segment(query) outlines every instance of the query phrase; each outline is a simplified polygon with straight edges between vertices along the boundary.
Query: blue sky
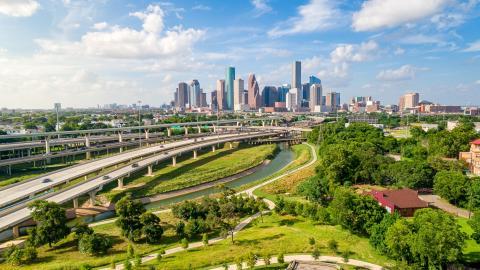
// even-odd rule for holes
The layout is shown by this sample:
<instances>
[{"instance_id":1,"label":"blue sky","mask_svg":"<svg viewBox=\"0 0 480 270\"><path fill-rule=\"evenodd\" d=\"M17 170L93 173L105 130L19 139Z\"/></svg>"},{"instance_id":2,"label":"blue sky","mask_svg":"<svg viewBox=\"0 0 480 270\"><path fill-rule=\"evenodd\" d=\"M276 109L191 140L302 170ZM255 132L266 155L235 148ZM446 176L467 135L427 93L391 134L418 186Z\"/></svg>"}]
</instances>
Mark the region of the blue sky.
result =
<instances>
[{"instance_id":1,"label":"blue sky","mask_svg":"<svg viewBox=\"0 0 480 270\"><path fill-rule=\"evenodd\" d=\"M479 105L480 84L480 0L289 0L197 1L179 0L167 2L108 0L0 0L0 107L19 108L51 108L54 102L61 102L64 107L86 107L109 103L131 104L137 101L157 106L172 99L178 81L199 80L203 89L208 92L214 89L216 80L224 77L225 67L231 65L236 67L238 77L246 78L251 71L256 74L261 86L290 83L291 61L302 60L303 82L310 74L322 78L324 89L341 92L343 101L347 101L351 96L370 95L386 104L397 103L398 97L405 92L414 91L421 93L421 98L444 104Z\"/></svg>"}]
</instances>

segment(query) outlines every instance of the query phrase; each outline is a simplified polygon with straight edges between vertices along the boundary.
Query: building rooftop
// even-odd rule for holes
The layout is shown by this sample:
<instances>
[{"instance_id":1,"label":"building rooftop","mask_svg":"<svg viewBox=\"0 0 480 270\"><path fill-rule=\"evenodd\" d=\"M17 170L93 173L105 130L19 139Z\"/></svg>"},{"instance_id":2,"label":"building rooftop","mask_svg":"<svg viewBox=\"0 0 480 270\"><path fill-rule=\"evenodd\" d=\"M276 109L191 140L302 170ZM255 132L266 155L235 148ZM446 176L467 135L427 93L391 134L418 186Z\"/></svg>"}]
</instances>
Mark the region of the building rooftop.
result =
<instances>
[{"instance_id":1,"label":"building rooftop","mask_svg":"<svg viewBox=\"0 0 480 270\"><path fill-rule=\"evenodd\" d=\"M372 191L374 197L383 196L384 199L389 201L399 208L423 208L428 207L428 203L419 199L418 196L418 192L407 188L396 190Z\"/></svg>"},{"instance_id":2,"label":"building rooftop","mask_svg":"<svg viewBox=\"0 0 480 270\"><path fill-rule=\"evenodd\" d=\"M477 139L473 141L472 140L471 144L480 145L480 139Z\"/></svg>"}]
</instances>

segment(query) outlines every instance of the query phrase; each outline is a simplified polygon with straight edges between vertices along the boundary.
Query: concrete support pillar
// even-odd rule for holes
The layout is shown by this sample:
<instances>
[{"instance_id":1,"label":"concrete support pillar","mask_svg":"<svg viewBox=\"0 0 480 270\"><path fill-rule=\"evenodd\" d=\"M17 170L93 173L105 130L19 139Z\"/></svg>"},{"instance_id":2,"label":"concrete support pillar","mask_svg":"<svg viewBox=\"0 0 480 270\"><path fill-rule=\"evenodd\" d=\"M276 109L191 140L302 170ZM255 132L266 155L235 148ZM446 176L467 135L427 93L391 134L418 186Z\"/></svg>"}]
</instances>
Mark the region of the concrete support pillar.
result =
<instances>
[{"instance_id":1,"label":"concrete support pillar","mask_svg":"<svg viewBox=\"0 0 480 270\"><path fill-rule=\"evenodd\" d=\"M229 144L229 149L233 149L233 145L230 141Z\"/></svg>"},{"instance_id":2,"label":"concrete support pillar","mask_svg":"<svg viewBox=\"0 0 480 270\"><path fill-rule=\"evenodd\" d=\"M85 146L87 149L86 155L86 159L91 159L91 154L89 150L88 152L88 147L89 149L91 145L90 142L89 134L86 134L85 139Z\"/></svg>"},{"instance_id":3,"label":"concrete support pillar","mask_svg":"<svg viewBox=\"0 0 480 270\"><path fill-rule=\"evenodd\" d=\"M120 189L123 189L124 185L123 179L124 180L123 178L118 178L117 180L118 186L116 186Z\"/></svg>"},{"instance_id":4,"label":"concrete support pillar","mask_svg":"<svg viewBox=\"0 0 480 270\"><path fill-rule=\"evenodd\" d=\"M7 175L10 175L8 176L12 175L12 170L11 165L8 165L7 170Z\"/></svg>"},{"instance_id":5,"label":"concrete support pillar","mask_svg":"<svg viewBox=\"0 0 480 270\"><path fill-rule=\"evenodd\" d=\"M241 123L237 121L236 124L236 126L239 126L240 124Z\"/></svg>"},{"instance_id":6,"label":"concrete support pillar","mask_svg":"<svg viewBox=\"0 0 480 270\"><path fill-rule=\"evenodd\" d=\"M198 132L199 134L202 133L201 128L200 126L197 126Z\"/></svg>"},{"instance_id":7,"label":"concrete support pillar","mask_svg":"<svg viewBox=\"0 0 480 270\"><path fill-rule=\"evenodd\" d=\"M193 153L193 158L196 159L197 159L197 150L194 150Z\"/></svg>"},{"instance_id":8,"label":"concrete support pillar","mask_svg":"<svg viewBox=\"0 0 480 270\"><path fill-rule=\"evenodd\" d=\"M98 191L94 190L96 191L91 191L88 193L89 197L90 204L93 206L95 205L95 201L96 193Z\"/></svg>"},{"instance_id":9,"label":"concrete support pillar","mask_svg":"<svg viewBox=\"0 0 480 270\"><path fill-rule=\"evenodd\" d=\"M266 126L265 125L265 121L262 120L262 127Z\"/></svg>"},{"instance_id":10,"label":"concrete support pillar","mask_svg":"<svg viewBox=\"0 0 480 270\"><path fill-rule=\"evenodd\" d=\"M49 136L45 138L45 152L46 154L50 154L50 138Z\"/></svg>"},{"instance_id":11,"label":"concrete support pillar","mask_svg":"<svg viewBox=\"0 0 480 270\"><path fill-rule=\"evenodd\" d=\"M145 139L148 140L149 138L149 130L147 129L144 130L145 134Z\"/></svg>"},{"instance_id":12,"label":"concrete support pillar","mask_svg":"<svg viewBox=\"0 0 480 270\"><path fill-rule=\"evenodd\" d=\"M12 228L13 236L14 238L18 238L20 235L20 233L19 226L15 226Z\"/></svg>"},{"instance_id":13,"label":"concrete support pillar","mask_svg":"<svg viewBox=\"0 0 480 270\"><path fill-rule=\"evenodd\" d=\"M169 138L172 134L171 135L172 131L171 128L167 128L167 135Z\"/></svg>"},{"instance_id":14,"label":"concrete support pillar","mask_svg":"<svg viewBox=\"0 0 480 270\"><path fill-rule=\"evenodd\" d=\"M123 142L123 136L122 132L119 132L118 135L118 142L121 142L119 143Z\"/></svg>"},{"instance_id":15,"label":"concrete support pillar","mask_svg":"<svg viewBox=\"0 0 480 270\"><path fill-rule=\"evenodd\" d=\"M273 122L274 122L272 119L270 125L273 126Z\"/></svg>"},{"instance_id":16,"label":"concrete support pillar","mask_svg":"<svg viewBox=\"0 0 480 270\"><path fill-rule=\"evenodd\" d=\"M149 165L148 167L147 165L148 173L147 171L147 176L153 176L153 165Z\"/></svg>"},{"instance_id":17,"label":"concrete support pillar","mask_svg":"<svg viewBox=\"0 0 480 270\"><path fill-rule=\"evenodd\" d=\"M212 152L215 152L216 148L215 145L212 145Z\"/></svg>"},{"instance_id":18,"label":"concrete support pillar","mask_svg":"<svg viewBox=\"0 0 480 270\"><path fill-rule=\"evenodd\" d=\"M216 133L217 132L216 128L217 129L216 125L213 125L213 132Z\"/></svg>"},{"instance_id":19,"label":"concrete support pillar","mask_svg":"<svg viewBox=\"0 0 480 270\"><path fill-rule=\"evenodd\" d=\"M87 176L86 174L84 177L85 182L86 181L88 177Z\"/></svg>"},{"instance_id":20,"label":"concrete support pillar","mask_svg":"<svg viewBox=\"0 0 480 270\"><path fill-rule=\"evenodd\" d=\"M186 125L184 128L185 135L188 135L188 128Z\"/></svg>"},{"instance_id":21,"label":"concrete support pillar","mask_svg":"<svg viewBox=\"0 0 480 270\"><path fill-rule=\"evenodd\" d=\"M78 198L74 198L73 201L73 206L75 209L80 207L79 206Z\"/></svg>"},{"instance_id":22,"label":"concrete support pillar","mask_svg":"<svg viewBox=\"0 0 480 270\"><path fill-rule=\"evenodd\" d=\"M172 158L172 166L175 167L176 165L176 158L178 157L174 156Z\"/></svg>"}]
</instances>

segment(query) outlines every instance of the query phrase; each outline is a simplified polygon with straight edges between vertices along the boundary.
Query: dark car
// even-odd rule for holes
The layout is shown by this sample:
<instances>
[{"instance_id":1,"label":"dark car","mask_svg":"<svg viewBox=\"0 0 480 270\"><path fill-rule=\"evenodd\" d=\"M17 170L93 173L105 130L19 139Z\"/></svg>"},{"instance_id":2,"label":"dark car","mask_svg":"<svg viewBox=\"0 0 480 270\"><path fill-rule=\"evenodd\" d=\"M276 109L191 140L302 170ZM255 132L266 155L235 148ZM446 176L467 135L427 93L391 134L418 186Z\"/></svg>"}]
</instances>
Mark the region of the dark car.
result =
<instances>
[{"instance_id":1,"label":"dark car","mask_svg":"<svg viewBox=\"0 0 480 270\"><path fill-rule=\"evenodd\" d=\"M106 175L104 175L102 179L105 180L111 179L110 178L110 176Z\"/></svg>"},{"instance_id":2,"label":"dark car","mask_svg":"<svg viewBox=\"0 0 480 270\"><path fill-rule=\"evenodd\" d=\"M43 183L47 183L52 182L52 180L48 178L44 178L44 180L43 178L41 182Z\"/></svg>"},{"instance_id":3,"label":"dark car","mask_svg":"<svg viewBox=\"0 0 480 270\"><path fill-rule=\"evenodd\" d=\"M133 163L132 165L132 169L133 168L139 167L138 163Z\"/></svg>"},{"instance_id":4,"label":"dark car","mask_svg":"<svg viewBox=\"0 0 480 270\"><path fill-rule=\"evenodd\" d=\"M168 152L165 152L164 155L168 155Z\"/></svg>"}]
</instances>

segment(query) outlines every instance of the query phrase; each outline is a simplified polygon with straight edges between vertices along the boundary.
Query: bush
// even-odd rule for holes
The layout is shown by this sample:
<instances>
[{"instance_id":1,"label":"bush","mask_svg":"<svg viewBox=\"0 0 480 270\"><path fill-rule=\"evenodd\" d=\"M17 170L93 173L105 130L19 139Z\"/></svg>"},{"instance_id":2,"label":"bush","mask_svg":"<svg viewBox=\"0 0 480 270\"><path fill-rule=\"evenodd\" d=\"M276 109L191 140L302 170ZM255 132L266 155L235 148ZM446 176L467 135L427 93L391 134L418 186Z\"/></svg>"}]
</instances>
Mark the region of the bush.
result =
<instances>
[{"instance_id":1,"label":"bush","mask_svg":"<svg viewBox=\"0 0 480 270\"><path fill-rule=\"evenodd\" d=\"M127 259L124 263L123 265L124 269L125 270L132 270L132 266L131 262Z\"/></svg>"},{"instance_id":2,"label":"bush","mask_svg":"<svg viewBox=\"0 0 480 270\"><path fill-rule=\"evenodd\" d=\"M134 256L135 252L133 247L131 243L129 243L127 247L127 258L132 258Z\"/></svg>"},{"instance_id":3,"label":"bush","mask_svg":"<svg viewBox=\"0 0 480 270\"><path fill-rule=\"evenodd\" d=\"M334 252L337 252L338 250L338 242L336 240L332 239L330 240L329 240L327 244L329 249Z\"/></svg>"},{"instance_id":4,"label":"bush","mask_svg":"<svg viewBox=\"0 0 480 270\"><path fill-rule=\"evenodd\" d=\"M141 257L137 254L135 257L134 262L136 268L137 266L137 268L141 266L142 262L142 261Z\"/></svg>"},{"instance_id":5,"label":"bush","mask_svg":"<svg viewBox=\"0 0 480 270\"><path fill-rule=\"evenodd\" d=\"M185 249L187 249L189 245L189 243L187 239L185 238L184 237L181 241L181 247Z\"/></svg>"},{"instance_id":6,"label":"bush","mask_svg":"<svg viewBox=\"0 0 480 270\"><path fill-rule=\"evenodd\" d=\"M91 255L96 255L105 254L112 245L111 239L107 237L99 234L93 233L95 234L84 234L79 241L78 248L81 253Z\"/></svg>"},{"instance_id":7,"label":"bush","mask_svg":"<svg viewBox=\"0 0 480 270\"><path fill-rule=\"evenodd\" d=\"M282 253L280 253L277 258L278 263L284 263L285 262L284 259L284 254Z\"/></svg>"},{"instance_id":8,"label":"bush","mask_svg":"<svg viewBox=\"0 0 480 270\"><path fill-rule=\"evenodd\" d=\"M30 263L36 259L38 254L34 246L28 244L24 247L23 247L12 245L6 249L4 253L4 257L6 258L6 262L12 265L19 265L23 264Z\"/></svg>"}]
</instances>

